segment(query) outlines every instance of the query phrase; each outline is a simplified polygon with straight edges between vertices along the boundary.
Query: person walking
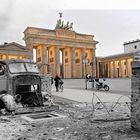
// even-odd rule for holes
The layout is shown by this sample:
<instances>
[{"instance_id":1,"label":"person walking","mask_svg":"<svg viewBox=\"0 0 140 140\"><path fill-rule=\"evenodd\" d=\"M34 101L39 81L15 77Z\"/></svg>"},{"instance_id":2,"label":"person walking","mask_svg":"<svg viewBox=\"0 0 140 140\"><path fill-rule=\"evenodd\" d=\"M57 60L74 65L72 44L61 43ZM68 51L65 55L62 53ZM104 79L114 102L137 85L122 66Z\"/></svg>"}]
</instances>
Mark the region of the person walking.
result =
<instances>
[{"instance_id":1,"label":"person walking","mask_svg":"<svg viewBox=\"0 0 140 140\"><path fill-rule=\"evenodd\" d=\"M54 78L56 90L57 93L58 91L59 84L60 76L59 78L58 74L56 74L55 78Z\"/></svg>"}]
</instances>

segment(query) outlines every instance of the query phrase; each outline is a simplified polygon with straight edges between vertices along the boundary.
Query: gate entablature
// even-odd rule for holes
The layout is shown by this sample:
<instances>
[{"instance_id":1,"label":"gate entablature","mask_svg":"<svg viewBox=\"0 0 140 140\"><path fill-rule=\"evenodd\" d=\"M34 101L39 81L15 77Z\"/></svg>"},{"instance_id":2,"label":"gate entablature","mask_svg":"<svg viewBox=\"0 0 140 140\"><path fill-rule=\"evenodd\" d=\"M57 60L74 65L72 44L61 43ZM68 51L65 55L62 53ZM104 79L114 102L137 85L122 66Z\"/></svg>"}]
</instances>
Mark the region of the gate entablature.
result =
<instances>
[{"instance_id":1,"label":"gate entablature","mask_svg":"<svg viewBox=\"0 0 140 140\"><path fill-rule=\"evenodd\" d=\"M79 46L84 47L85 47L85 44L88 47L94 48L95 46L98 42L94 40L94 35L89 35L77 33L76 32L62 29L51 30L47 29L32 27L27 27L25 31L24 32L24 40L27 45L33 44L37 45L36 44L57 45L65 45L63 41L65 41L66 45L70 46L69 47L74 45L75 47L79 45ZM74 44L71 44L72 43Z\"/></svg>"}]
</instances>

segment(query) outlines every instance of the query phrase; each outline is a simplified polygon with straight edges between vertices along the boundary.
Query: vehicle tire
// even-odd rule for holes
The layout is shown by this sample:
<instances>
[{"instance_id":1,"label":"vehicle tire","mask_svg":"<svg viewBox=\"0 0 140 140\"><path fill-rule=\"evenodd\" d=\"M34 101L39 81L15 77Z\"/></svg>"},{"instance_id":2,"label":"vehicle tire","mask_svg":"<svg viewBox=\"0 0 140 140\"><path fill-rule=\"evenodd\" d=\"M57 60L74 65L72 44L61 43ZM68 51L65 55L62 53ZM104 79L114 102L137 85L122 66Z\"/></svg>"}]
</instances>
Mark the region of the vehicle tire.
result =
<instances>
[{"instance_id":1,"label":"vehicle tire","mask_svg":"<svg viewBox=\"0 0 140 140\"><path fill-rule=\"evenodd\" d=\"M61 92L63 92L63 84L61 87Z\"/></svg>"},{"instance_id":2,"label":"vehicle tire","mask_svg":"<svg viewBox=\"0 0 140 140\"><path fill-rule=\"evenodd\" d=\"M96 89L99 90L100 89L98 85L96 85Z\"/></svg>"},{"instance_id":3,"label":"vehicle tire","mask_svg":"<svg viewBox=\"0 0 140 140\"><path fill-rule=\"evenodd\" d=\"M109 91L109 86L107 85L105 85L104 88L105 91Z\"/></svg>"},{"instance_id":4,"label":"vehicle tire","mask_svg":"<svg viewBox=\"0 0 140 140\"><path fill-rule=\"evenodd\" d=\"M59 91L62 92L63 92L63 85L59 85Z\"/></svg>"},{"instance_id":5,"label":"vehicle tire","mask_svg":"<svg viewBox=\"0 0 140 140\"><path fill-rule=\"evenodd\" d=\"M60 88L60 92L63 92L63 85L61 85Z\"/></svg>"}]
</instances>

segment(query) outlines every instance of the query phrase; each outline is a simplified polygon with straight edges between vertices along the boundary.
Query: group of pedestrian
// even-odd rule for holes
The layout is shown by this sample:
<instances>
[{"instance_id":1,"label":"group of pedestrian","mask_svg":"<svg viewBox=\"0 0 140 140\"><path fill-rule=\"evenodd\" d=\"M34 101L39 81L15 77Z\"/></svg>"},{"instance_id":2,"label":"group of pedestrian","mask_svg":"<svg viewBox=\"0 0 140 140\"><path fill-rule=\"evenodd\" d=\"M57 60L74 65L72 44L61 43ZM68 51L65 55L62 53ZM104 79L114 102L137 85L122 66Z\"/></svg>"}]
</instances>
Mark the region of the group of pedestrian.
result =
<instances>
[{"instance_id":1,"label":"group of pedestrian","mask_svg":"<svg viewBox=\"0 0 140 140\"><path fill-rule=\"evenodd\" d=\"M62 81L62 77L59 77L57 73L56 76L54 78L56 90L56 92L58 92L59 86L60 85L61 85L65 82ZM53 77L52 79L52 85L53 83Z\"/></svg>"}]
</instances>

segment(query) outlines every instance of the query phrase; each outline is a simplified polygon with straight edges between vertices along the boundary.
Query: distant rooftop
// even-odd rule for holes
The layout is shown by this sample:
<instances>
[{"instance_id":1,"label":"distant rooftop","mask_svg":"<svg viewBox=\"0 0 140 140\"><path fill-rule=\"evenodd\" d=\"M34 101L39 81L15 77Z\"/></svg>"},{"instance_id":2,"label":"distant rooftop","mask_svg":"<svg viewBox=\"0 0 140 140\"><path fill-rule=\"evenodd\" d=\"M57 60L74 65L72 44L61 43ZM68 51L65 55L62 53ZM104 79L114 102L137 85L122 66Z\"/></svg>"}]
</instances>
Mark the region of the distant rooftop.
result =
<instances>
[{"instance_id":1,"label":"distant rooftop","mask_svg":"<svg viewBox=\"0 0 140 140\"><path fill-rule=\"evenodd\" d=\"M8 46L14 45L22 49L26 50L28 49L24 46L15 42L9 42L11 43L5 42L2 44L0 44L0 48L4 48Z\"/></svg>"},{"instance_id":2,"label":"distant rooftop","mask_svg":"<svg viewBox=\"0 0 140 140\"><path fill-rule=\"evenodd\" d=\"M138 40L133 40L128 42L124 42L123 46L124 45L126 45L138 42L140 42L140 39L136 39Z\"/></svg>"}]
</instances>

